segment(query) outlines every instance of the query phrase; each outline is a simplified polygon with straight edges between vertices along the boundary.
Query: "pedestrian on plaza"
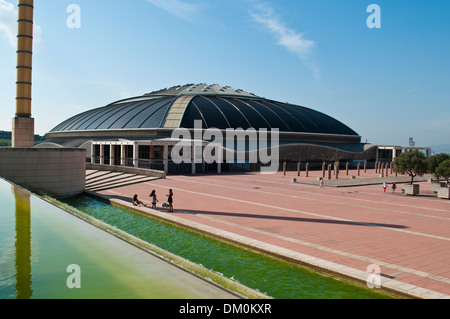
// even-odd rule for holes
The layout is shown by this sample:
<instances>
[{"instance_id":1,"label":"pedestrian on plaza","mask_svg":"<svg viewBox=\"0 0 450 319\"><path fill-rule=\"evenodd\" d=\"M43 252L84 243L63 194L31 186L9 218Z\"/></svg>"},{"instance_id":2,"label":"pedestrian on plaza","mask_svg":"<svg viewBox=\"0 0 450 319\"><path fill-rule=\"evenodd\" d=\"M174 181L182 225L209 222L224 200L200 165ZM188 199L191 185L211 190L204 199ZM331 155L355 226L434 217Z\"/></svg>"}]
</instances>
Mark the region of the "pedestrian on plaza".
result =
<instances>
[{"instance_id":1,"label":"pedestrian on plaza","mask_svg":"<svg viewBox=\"0 0 450 319\"><path fill-rule=\"evenodd\" d=\"M387 183L385 182L383 182L383 189L385 193L387 188Z\"/></svg>"},{"instance_id":2,"label":"pedestrian on plaza","mask_svg":"<svg viewBox=\"0 0 450 319\"><path fill-rule=\"evenodd\" d=\"M138 195L136 193L133 197L133 198L132 202L134 206L139 206L139 207L143 206L147 206L147 205L143 203L143 202L138 199Z\"/></svg>"},{"instance_id":3,"label":"pedestrian on plaza","mask_svg":"<svg viewBox=\"0 0 450 319\"><path fill-rule=\"evenodd\" d=\"M397 184L393 183L392 188L393 192L397 191L396 190L396 185Z\"/></svg>"},{"instance_id":4,"label":"pedestrian on plaza","mask_svg":"<svg viewBox=\"0 0 450 319\"><path fill-rule=\"evenodd\" d=\"M156 203L158 202L156 194L156 191L154 190L152 190L151 194L148 196L152 198L152 209L156 209Z\"/></svg>"},{"instance_id":5,"label":"pedestrian on plaza","mask_svg":"<svg viewBox=\"0 0 450 319\"><path fill-rule=\"evenodd\" d=\"M169 191L169 194L166 195L168 198L169 212L173 212L173 192L171 188Z\"/></svg>"},{"instance_id":6,"label":"pedestrian on plaza","mask_svg":"<svg viewBox=\"0 0 450 319\"><path fill-rule=\"evenodd\" d=\"M324 188L324 181L322 177L320 177L320 188Z\"/></svg>"}]
</instances>

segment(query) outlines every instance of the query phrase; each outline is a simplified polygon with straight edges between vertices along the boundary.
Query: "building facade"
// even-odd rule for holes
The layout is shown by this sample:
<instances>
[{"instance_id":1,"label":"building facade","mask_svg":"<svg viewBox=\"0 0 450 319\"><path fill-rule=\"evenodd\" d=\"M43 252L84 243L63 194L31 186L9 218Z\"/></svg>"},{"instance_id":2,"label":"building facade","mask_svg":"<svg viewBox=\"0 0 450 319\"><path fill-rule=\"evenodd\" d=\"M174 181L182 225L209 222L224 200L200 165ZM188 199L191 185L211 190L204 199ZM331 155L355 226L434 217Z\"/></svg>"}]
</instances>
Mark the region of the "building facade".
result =
<instances>
[{"instance_id":1,"label":"building facade","mask_svg":"<svg viewBox=\"0 0 450 319\"><path fill-rule=\"evenodd\" d=\"M276 145L267 144L270 149L276 148L279 168L285 163L290 167L297 167L297 162L308 162L311 168L318 167L324 162L374 162L377 158L377 147L361 143L361 137L346 125L332 117L309 108L271 100L227 86L200 84L188 84L164 89L140 96L122 100L77 115L59 124L45 136L46 140L38 147L75 147L87 149L87 162L108 165L120 165L163 170L167 173L185 173L259 170L262 164L259 160L255 162L250 159L255 150L250 147L249 139L242 143L247 147L230 147L223 141L220 152L224 152L222 159L229 153L244 154L244 160L231 160L211 163L199 160L188 163L178 163L172 159L172 150L184 140L174 133L183 130L190 133L196 144L202 147L201 152L211 143L211 139L205 138L203 133L213 129L217 130L225 136L227 131L239 129L245 132L252 130L260 132L267 131L269 140L276 131L278 140Z\"/></svg>"}]
</instances>

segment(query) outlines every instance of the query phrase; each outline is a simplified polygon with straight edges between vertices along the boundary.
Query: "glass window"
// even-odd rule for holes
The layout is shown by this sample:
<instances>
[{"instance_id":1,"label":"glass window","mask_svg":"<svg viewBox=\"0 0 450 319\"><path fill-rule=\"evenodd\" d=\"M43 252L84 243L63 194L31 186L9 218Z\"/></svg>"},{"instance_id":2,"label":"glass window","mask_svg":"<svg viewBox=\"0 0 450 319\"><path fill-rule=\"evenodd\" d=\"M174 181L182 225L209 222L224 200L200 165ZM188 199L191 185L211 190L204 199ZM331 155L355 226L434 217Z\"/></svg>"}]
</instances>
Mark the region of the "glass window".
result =
<instances>
[{"instance_id":1,"label":"glass window","mask_svg":"<svg viewBox=\"0 0 450 319\"><path fill-rule=\"evenodd\" d=\"M228 123L226 118L219 108L208 100L200 96L193 99L192 103L196 106L203 116L203 117L207 124L208 128L212 128L225 129L231 127Z\"/></svg>"},{"instance_id":2,"label":"glass window","mask_svg":"<svg viewBox=\"0 0 450 319\"><path fill-rule=\"evenodd\" d=\"M160 128L160 123L169 105L173 98L159 98L154 100L147 102L144 107L138 110L138 112L134 112L134 114L130 114L130 116L127 122L123 128Z\"/></svg>"},{"instance_id":3,"label":"glass window","mask_svg":"<svg viewBox=\"0 0 450 319\"><path fill-rule=\"evenodd\" d=\"M150 159L150 146L139 146L139 159Z\"/></svg>"},{"instance_id":4,"label":"glass window","mask_svg":"<svg viewBox=\"0 0 450 319\"><path fill-rule=\"evenodd\" d=\"M126 122L126 118L131 114L138 111L146 102L132 102L130 103L124 103L122 107L115 112L111 114L107 114L98 120L92 125L92 129L102 129L119 128L123 128L124 122Z\"/></svg>"},{"instance_id":5,"label":"glass window","mask_svg":"<svg viewBox=\"0 0 450 319\"><path fill-rule=\"evenodd\" d=\"M163 147L161 146L154 146L153 151L153 159L159 160L163 159Z\"/></svg>"},{"instance_id":6,"label":"glass window","mask_svg":"<svg viewBox=\"0 0 450 319\"><path fill-rule=\"evenodd\" d=\"M243 115L247 118L250 123L250 127L257 129L263 128L267 128L270 129L270 125L258 111L258 110L249 104L248 104L247 100L243 99L242 100L238 99L228 99L228 101L238 108Z\"/></svg>"},{"instance_id":7,"label":"glass window","mask_svg":"<svg viewBox=\"0 0 450 319\"><path fill-rule=\"evenodd\" d=\"M146 118L143 119L143 121L138 128L160 128L162 124L163 119L172 100L172 99L168 100L165 100L165 104L163 106L156 110Z\"/></svg>"},{"instance_id":8,"label":"glass window","mask_svg":"<svg viewBox=\"0 0 450 319\"><path fill-rule=\"evenodd\" d=\"M220 108L230 124L231 128L240 128L247 129L251 127L250 122L239 109L239 108L230 102L226 99L216 98L208 98L211 102L215 104L219 108Z\"/></svg>"},{"instance_id":9,"label":"glass window","mask_svg":"<svg viewBox=\"0 0 450 319\"><path fill-rule=\"evenodd\" d=\"M194 128L195 119L196 120L198 120L202 121L202 127L206 129L207 128L209 128L202 115L203 114L200 114L198 109L195 104L192 101L187 107L182 121L181 122L180 127L183 128Z\"/></svg>"}]
</instances>

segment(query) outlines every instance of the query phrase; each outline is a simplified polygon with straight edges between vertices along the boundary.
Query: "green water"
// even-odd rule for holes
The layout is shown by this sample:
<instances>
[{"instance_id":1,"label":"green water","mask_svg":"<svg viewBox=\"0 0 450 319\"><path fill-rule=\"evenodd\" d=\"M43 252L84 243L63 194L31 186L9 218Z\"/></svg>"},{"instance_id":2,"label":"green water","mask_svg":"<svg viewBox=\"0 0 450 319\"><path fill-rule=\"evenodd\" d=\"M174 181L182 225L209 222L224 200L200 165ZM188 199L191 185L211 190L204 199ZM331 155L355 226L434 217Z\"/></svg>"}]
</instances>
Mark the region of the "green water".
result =
<instances>
[{"instance_id":1,"label":"green water","mask_svg":"<svg viewBox=\"0 0 450 319\"><path fill-rule=\"evenodd\" d=\"M87 214L179 256L236 280L243 284L279 299L369 299L388 298L387 296L367 288L354 285L315 273L287 262L282 261L216 240L139 214L130 210L126 210L87 196L63 200L68 204Z\"/></svg>"},{"instance_id":2,"label":"green water","mask_svg":"<svg viewBox=\"0 0 450 319\"><path fill-rule=\"evenodd\" d=\"M0 299L152 299L165 299L232 298L233 296L188 273L77 218L66 212L19 188L14 187L0 179ZM77 264L77 269L68 267Z\"/></svg>"}]
</instances>

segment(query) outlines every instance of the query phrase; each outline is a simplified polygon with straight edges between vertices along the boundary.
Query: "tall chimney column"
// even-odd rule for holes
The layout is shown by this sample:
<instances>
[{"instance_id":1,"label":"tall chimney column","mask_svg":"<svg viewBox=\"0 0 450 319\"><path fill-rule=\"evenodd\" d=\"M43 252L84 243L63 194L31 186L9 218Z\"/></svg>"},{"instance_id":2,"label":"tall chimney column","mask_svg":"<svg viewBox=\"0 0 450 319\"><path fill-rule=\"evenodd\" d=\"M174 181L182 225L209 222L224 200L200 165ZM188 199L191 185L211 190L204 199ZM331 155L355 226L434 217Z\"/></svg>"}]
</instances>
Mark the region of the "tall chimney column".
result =
<instances>
[{"instance_id":1,"label":"tall chimney column","mask_svg":"<svg viewBox=\"0 0 450 319\"><path fill-rule=\"evenodd\" d=\"M34 0L18 0L18 28L17 67L16 98L16 114L12 126L12 147L19 148L27 148L34 147L34 120L31 116L32 88L32 72L33 38L33 22Z\"/></svg>"}]
</instances>

